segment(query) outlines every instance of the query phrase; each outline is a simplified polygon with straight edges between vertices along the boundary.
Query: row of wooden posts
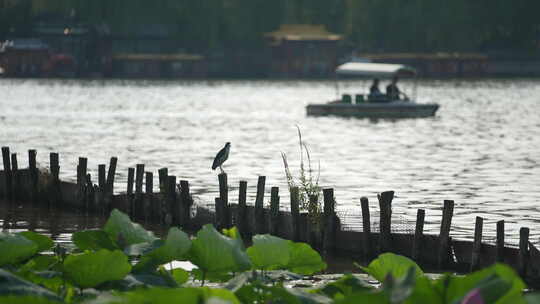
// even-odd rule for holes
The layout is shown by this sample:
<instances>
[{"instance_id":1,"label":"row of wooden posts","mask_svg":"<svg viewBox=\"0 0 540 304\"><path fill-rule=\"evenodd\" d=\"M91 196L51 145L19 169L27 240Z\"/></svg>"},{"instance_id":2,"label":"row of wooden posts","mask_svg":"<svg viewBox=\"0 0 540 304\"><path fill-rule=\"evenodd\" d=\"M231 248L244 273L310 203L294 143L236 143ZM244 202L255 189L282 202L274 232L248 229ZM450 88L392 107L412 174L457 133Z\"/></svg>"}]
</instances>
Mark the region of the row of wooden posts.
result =
<instances>
[{"instance_id":1,"label":"row of wooden posts","mask_svg":"<svg viewBox=\"0 0 540 304\"><path fill-rule=\"evenodd\" d=\"M473 242L451 240L450 231L454 208L454 201L445 199L439 236L423 234L425 210L421 209L417 211L415 231L413 235L392 232L391 222L393 191L382 192L378 195L379 215L379 232L372 232L371 218L368 199L363 196L360 200L363 232L341 230L340 221L335 211L334 189L330 188L323 189L323 208L321 216L316 219L300 209L300 189L296 187L288 189L290 197L290 211L280 211L280 196L278 187L271 187L269 208L264 207L266 177L258 176L256 196L253 206L247 204L247 181L239 181L238 204L230 203L227 174L218 174L219 196L215 198L215 208L213 212L207 210L217 228L228 228L236 225L244 239L249 241L252 235L268 233L297 241L305 241L327 253L360 255L367 262L381 252L394 252L410 257L421 265L428 265L437 269L451 269L458 264L466 263L468 270L474 270L494 262L510 263L523 277L540 275L540 253L529 241L529 228L520 228L519 248L505 247L504 220L497 222L497 239L495 245L482 244L483 217L476 217L474 237ZM114 181L118 158L111 157L108 172L104 163L98 166L98 183L94 186L91 175L87 171L87 159L80 156L77 168L77 184L65 182L59 180L59 158L57 153L50 153L50 175L40 173L36 166L36 150L28 150L28 169L18 169L17 155L10 152L8 147L2 147L2 154L4 169L0 177L3 182L0 186L0 193L10 200L45 202L62 206L72 206L106 214L113 208L117 208L131 215L134 220L155 221L169 225L178 225L187 230L195 230L208 222L192 215L193 201L188 181L180 180L178 184L175 176L168 175L168 168L159 169L159 193L153 193L153 172L146 172L143 163L128 169L126 194L114 195ZM319 197L308 197L313 204ZM146 186L143 193L143 178Z\"/></svg>"}]
</instances>

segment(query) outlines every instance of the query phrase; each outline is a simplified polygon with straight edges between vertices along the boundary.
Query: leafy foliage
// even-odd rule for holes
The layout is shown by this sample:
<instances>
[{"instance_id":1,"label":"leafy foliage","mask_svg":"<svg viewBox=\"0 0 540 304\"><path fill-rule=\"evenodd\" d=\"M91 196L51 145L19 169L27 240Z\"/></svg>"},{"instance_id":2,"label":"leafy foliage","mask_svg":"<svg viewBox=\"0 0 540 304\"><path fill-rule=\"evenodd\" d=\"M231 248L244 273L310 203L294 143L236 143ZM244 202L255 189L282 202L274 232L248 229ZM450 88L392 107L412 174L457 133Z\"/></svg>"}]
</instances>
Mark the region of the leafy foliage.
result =
<instances>
[{"instance_id":1,"label":"leafy foliage","mask_svg":"<svg viewBox=\"0 0 540 304\"><path fill-rule=\"evenodd\" d=\"M77 285L84 288L97 286L102 283L113 280L119 280L123 278L131 271L131 267L126 256L120 250L111 251L104 249L94 252L89 252L81 254L75 254L68 256L64 262L64 270L67 277Z\"/></svg>"},{"instance_id":2,"label":"leafy foliage","mask_svg":"<svg viewBox=\"0 0 540 304\"><path fill-rule=\"evenodd\" d=\"M130 221L123 213L115 210L107 223L108 229L85 231L74 234L73 239L79 249L70 254L46 255L37 252L51 248L48 238L35 233L1 234L0 248L12 251L0 251L0 259L9 271L0 268L0 303L169 303L173 302L184 303L373 303L406 304L421 303L440 304L453 303L472 304L476 303L517 304L538 302L538 294L522 295L526 286L510 267L500 264L463 276L447 274L436 280L428 278L416 263L405 257L389 253L383 254L362 269L382 283L379 287L372 286L356 275L347 274L318 288L291 288L283 282L301 279L306 274L312 274L326 267L319 254L307 244L294 242L269 235L255 235L253 245L246 250L236 228L224 230L222 235L211 225L204 226L193 240L177 228L172 227L164 241ZM162 264L185 258L200 268L189 272L181 268L166 270ZM219 287L193 287L201 280L229 281ZM140 258L133 268L128 260L128 256Z\"/></svg>"}]
</instances>

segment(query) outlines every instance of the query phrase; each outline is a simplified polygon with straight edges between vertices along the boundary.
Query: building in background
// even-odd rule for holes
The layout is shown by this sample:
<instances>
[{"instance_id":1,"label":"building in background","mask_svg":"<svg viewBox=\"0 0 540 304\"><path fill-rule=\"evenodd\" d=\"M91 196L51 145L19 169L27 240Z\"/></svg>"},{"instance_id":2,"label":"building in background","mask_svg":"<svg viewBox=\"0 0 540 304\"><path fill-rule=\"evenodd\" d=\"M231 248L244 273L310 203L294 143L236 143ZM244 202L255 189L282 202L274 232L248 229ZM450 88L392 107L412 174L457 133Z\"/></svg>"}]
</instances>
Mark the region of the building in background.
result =
<instances>
[{"instance_id":1,"label":"building in background","mask_svg":"<svg viewBox=\"0 0 540 304\"><path fill-rule=\"evenodd\" d=\"M337 64L338 54L338 43L343 37L327 31L323 25L293 24L283 25L277 30L264 35L267 40L267 44L270 49L270 58L269 75L281 77L327 77L332 73Z\"/></svg>"},{"instance_id":2,"label":"building in background","mask_svg":"<svg viewBox=\"0 0 540 304\"><path fill-rule=\"evenodd\" d=\"M3 76L14 77L40 77L50 66L50 47L40 39L30 38L26 38L24 39L11 39L0 43L0 68L2 71Z\"/></svg>"}]
</instances>

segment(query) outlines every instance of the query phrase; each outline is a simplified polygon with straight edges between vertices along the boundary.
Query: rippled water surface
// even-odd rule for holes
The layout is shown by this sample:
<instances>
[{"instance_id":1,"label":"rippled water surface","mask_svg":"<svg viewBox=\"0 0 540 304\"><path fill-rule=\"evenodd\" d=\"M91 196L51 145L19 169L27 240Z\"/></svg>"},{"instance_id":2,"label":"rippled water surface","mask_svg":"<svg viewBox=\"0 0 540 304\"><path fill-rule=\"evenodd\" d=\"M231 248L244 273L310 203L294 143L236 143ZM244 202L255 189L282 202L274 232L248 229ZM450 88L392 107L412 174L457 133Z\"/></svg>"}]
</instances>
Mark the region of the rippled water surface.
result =
<instances>
[{"instance_id":1,"label":"rippled water surface","mask_svg":"<svg viewBox=\"0 0 540 304\"><path fill-rule=\"evenodd\" d=\"M391 121L326 117L318 118L306 117L305 106L309 103L324 102L336 96L334 83L325 81L109 81L0 80L0 145L7 146L21 155L19 162L22 168L27 149L38 149L38 163L47 168L49 152L59 152L62 179L75 179L77 158L85 155L93 176L97 176L97 165L108 161L111 156L119 156L116 190L124 191L128 167L141 163L157 175L157 168L168 167L171 174L190 181L192 188L202 201L212 202L217 192L217 175L210 168L215 153L229 140L232 144L231 155L225 166L232 189L231 197L236 199L238 180L247 179L251 202L258 175L267 175L267 188L280 185L282 201L287 203L286 182L280 152L286 152L293 173L297 173L300 158L295 124L301 127L304 139L311 151L312 165L316 171L320 161L320 185L334 187L339 209L349 227L360 226L359 198L367 195L376 211L376 193L387 190L397 191L393 206L396 221L404 228L413 228L417 208L426 208L426 232L438 233L443 199L455 199L452 235L459 238L472 238L475 216L484 216L484 239L493 240L495 233L495 222L505 218L509 242L516 243L520 226L530 227L532 240L536 242L540 234L540 80L420 81L418 95L419 102L438 102L441 106L435 118ZM367 88L369 83L361 81L344 82L341 89L355 93Z\"/></svg>"}]
</instances>

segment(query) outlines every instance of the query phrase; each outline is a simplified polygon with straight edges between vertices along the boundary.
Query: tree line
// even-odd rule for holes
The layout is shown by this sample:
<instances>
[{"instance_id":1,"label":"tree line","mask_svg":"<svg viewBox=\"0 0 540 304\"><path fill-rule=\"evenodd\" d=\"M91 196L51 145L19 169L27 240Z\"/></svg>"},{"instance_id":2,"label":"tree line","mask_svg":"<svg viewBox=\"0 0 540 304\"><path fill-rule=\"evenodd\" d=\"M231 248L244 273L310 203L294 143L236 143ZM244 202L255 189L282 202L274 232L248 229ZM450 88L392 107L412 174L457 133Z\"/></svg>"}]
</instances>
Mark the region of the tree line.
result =
<instances>
[{"instance_id":1,"label":"tree line","mask_svg":"<svg viewBox=\"0 0 540 304\"><path fill-rule=\"evenodd\" d=\"M309 24L324 24L328 30L345 36L342 44L346 48L375 52L432 52L443 51L530 50L537 49L540 38L540 19L536 16L540 8L540 0L451 0L225 0L54 0L0 0L0 38L31 35L32 21L41 16L65 16L81 23L106 23L114 35L135 35L150 24L167 28L167 34L174 39L178 39L186 50L201 51L231 47L256 48L263 46L263 34L277 29L280 24L302 23Z\"/></svg>"}]
</instances>

